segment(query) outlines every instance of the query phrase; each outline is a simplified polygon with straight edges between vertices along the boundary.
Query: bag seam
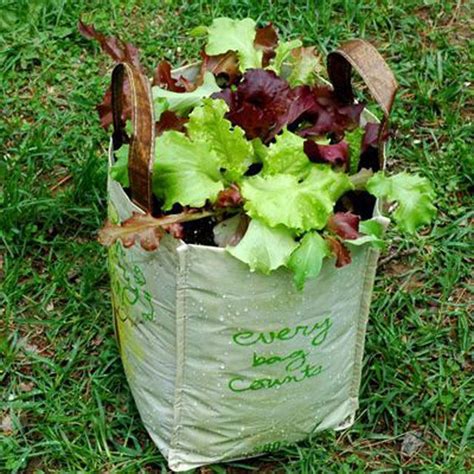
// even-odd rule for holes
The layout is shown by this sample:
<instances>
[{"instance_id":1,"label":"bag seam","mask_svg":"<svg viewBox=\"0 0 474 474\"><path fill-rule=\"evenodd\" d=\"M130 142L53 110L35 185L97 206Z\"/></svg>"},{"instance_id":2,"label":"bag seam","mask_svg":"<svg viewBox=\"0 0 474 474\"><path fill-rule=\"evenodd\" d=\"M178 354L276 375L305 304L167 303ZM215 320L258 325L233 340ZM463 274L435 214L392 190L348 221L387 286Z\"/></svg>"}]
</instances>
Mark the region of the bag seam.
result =
<instances>
[{"instance_id":1,"label":"bag seam","mask_svg":"<svg viewBox=\"0 0 474 474\"><path fill-rule=\"evenodd\" d=\"M367 255L365 261L365 270L359 303L359 314L357 326L356 338L353 356L354 364L351 387L350 386L349 395L354 404L354 411L358 410L358 398L361 379L363 353L364 353L366 330L369 315L376 270L379 253L380 252L372 248L368 248Z\"/></svg>"},{"instance_id":2,"label":"bag seam","mask_svg":"<svg viewBox=\"0 0 474 474\"><path fill-rule=\"evenodd\" d=\"M174 402L174 407L173 428L170 443L169 458L173 457L173 452L180 449L179 440L181 428L182 406L182 387L185 376L185 359L186 337L186 286L188 278L188 268L187 247L181 251L177 251L178 255L179 269L176 288L176 372Z\"/></svg>"}]
</instances>

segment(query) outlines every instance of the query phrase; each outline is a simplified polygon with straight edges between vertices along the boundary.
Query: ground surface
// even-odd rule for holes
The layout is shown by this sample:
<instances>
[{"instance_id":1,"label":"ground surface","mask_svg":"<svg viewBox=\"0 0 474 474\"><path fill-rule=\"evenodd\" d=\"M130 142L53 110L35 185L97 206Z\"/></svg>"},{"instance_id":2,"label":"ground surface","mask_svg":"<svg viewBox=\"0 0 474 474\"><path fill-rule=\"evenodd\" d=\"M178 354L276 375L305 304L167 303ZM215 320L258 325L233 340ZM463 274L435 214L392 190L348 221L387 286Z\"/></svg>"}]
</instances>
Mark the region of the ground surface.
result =
<instances>
[{"instance_id":1,"label":"ground surface","mask_svg":"<svg viewBox=\"0 0 474 474\"><path fill-rule=\"evenodd\" d=\"M75 25L79 15L104 30L137 43L150 69L163 55L177 65L197 54L199 42L186 36L190 28L222 15L273 21L287 38L300 36L325 54L346 38L363 37L374 42L392 66L401 85L393 120L395 135L389 150L389 168L417 170L433 182L440 211L431 233L413 238L395 237L381 261L368 332L360 408L356 424L344 433L324 433L313 440L237 467L216 466L202 472L235 472L239 469L263 472L473 472L473 437L472 323L469 302L469 224L472 220L472 127L473 103L468 91L472 75L472 50L468 46L470 28L468 2L400 1L238 1L224 0L183 2L54 0L2 2L0 24L0 188L1 327L0 352L0 472L167 472L162 457L144 432L126 384L113 337L105 252L95 241L95 234L105 216L106 134L99 126L94 107L103 94L111 64L95 45L78 36Z\"/></svg>"}]
</instances>

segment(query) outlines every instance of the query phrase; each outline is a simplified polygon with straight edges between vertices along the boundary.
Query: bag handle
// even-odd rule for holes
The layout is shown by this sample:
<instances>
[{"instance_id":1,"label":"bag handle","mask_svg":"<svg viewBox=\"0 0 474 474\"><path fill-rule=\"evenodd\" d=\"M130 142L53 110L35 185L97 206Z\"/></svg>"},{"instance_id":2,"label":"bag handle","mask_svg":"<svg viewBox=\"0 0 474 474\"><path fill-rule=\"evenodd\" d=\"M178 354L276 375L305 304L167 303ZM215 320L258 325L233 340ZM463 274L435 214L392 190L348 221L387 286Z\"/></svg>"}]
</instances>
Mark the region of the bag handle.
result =
<instances>
[{"instance_id":1,"label":"bag handle","mask_svg":"<svg viewBox=\"0 0 474 474\"><path fill-rule=\"evenodd\" d=\"M337 97L345 104L352 104L355 98L351 83L351 71L352 67L357 71L364 81L373 97L381 108L384 114L378 134L377 143L380 163L382 164L383 154L382 140L388 125L388 120L395 97L398 85L393 73L383 58L372 44L360 39L355 39L345 43L336 50L328 55L327 62L329 78L332 84Z\"/></svg>"},{"instance_id":2,"label":"bag handle","mask_svg":"<svg viewBox=\"0 0 474 474\"><path fill-rule=\"evenodd\" d=\"M153 105L150 83L147 77L136 67L129 63L119 63L112 72L112 107L114 132L113 133L113 144L114 150L127 141L125 130L125 122L122 117L124 102L123 86L126 73L130 88L131 110L133 130L130 142L128 165L128 171L130 184L131 200L146 212L152 212L153 203L152 196L152 172L154 152L155 130L155 123Z\"/></svg>"}]
</instances>

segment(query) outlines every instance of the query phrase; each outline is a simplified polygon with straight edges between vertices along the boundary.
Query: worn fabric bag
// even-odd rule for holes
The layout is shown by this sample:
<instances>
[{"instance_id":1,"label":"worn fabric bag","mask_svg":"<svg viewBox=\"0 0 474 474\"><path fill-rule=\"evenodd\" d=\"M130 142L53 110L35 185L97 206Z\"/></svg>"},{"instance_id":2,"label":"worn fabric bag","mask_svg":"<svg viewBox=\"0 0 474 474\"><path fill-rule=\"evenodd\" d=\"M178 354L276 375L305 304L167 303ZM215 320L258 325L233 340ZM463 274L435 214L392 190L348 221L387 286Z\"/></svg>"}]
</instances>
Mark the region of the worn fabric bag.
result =
<instances>
[{"instance_id":1,"label":"worn fabric bag","mask_svg":"<svg viewBox=\"0 0 474 474\"><path fill-rule=\"evenodd\" d=\"M119 242L110 248L109 261L116 332L126 376L145 427L174 471L183 471L206 464L258 455L304 439L319 430L348 428L353 422L358 400L365 333L378 255L377 251L366 245L353 250L353 263L337 270L332 259L327 259L317 279L308 281L304 291L295 290L289 271L281 269L268 276L250 272L248 267L221 248L186 244L167 235L156 252L146 252L137 245L125 250ZM126 73L131 86L133 131L129 160L131 199L117 182L109 179L109 218L116 222L130 217L132 213L151 209L151 166L154 155L153 113L148 80L129 64L121 64L113 72L114 142L120 132L122 82ZM328 57L329 77L340 98L351 104L354 99L351 87L351 65L359 72L384 113L382 135L395 94L396 82L380 55L367 43L354 39ZM374 116L365 111L363 121L376 121ZM382 223L386 222L376 207L375 214ZM113 148L111 144L109 160L113 163Z\"/></svg>"}]
</instances>

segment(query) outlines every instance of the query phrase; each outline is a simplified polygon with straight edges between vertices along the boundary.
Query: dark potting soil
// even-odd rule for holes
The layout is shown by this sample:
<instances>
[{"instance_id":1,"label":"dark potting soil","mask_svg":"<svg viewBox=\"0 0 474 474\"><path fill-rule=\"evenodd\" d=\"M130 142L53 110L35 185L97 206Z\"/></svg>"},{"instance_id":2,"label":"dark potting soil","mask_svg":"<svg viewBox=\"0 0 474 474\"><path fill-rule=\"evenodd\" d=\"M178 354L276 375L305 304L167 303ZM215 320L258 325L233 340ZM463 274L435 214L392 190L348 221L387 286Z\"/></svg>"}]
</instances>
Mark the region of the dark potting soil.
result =
<instances>
[{"instance_id":1,"label":"dark potting soil","mask_svg":"<svg viewBox=\"0 0 474 474\"><path fill-rule=\"evenodd\" d=\"M211 217L209 218L201 219L184 223L183 222L184 235L184 241L189 244L197 244L202 245L215 246L213 229L217 222L215 218Z\"/></svg>"},{"instance_id":2,"label":"dark potting soil","mask_svg":"<svg viewBox=\"0 0 474 474\"><path fill-rule=\"evenodd\" d=\"M335 212L352 212L352 213L360 216L362 220L372 219L375 205L376 198L366 191L359 191L350 191L343 195L338 201L335 206Z\"/></svg>"}]
</instances>

